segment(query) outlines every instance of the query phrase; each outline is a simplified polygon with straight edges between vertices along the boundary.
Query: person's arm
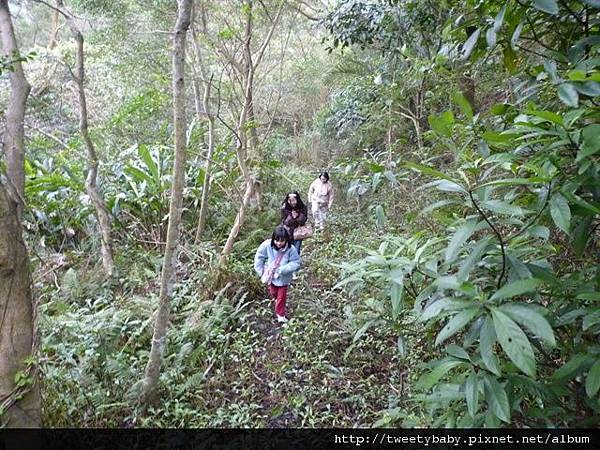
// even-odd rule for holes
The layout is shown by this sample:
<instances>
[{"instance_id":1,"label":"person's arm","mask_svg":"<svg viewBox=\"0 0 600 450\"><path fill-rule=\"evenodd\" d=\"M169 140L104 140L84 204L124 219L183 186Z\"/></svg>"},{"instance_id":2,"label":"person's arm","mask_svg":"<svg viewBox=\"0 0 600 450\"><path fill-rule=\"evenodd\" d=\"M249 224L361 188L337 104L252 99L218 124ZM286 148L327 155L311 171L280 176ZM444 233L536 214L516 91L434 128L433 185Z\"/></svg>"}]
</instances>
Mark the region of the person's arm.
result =
<instances>
[{"instance_id":1,"label":"person's arm","mask_svg":"<svg viewBox=\"0 0 600 450\"><path fill-rule=\"evenodd\" d=\"M285 207L281 207L280 211L281 215L281 220L284 224L287 217L287 209Z\"/></svg>"},{"instance_id":2,"label":"person's arm","mask_svg":"<svg viewBox=\"0 0 600 450\"><path fill-rule=\"evenodd\" d=\"M307 218L307 213L306 209L299 211L299 214L296 220L298 226L302 226L306 224Z\"/></svg>"},{"instance_id":3,"label":"person's arm","mask_svg":"<svg viewBox=\"0 0 600 450\"><path fill-rule=\"evenodd\" d=\"M299 269L301 264L301 259L295 247L291 246L289 250L289 261L284 265L279 267L276 271L279 275L292 273Z\"/></svg>"},{"instance_id":4,"label":"person's arm","mask_svg":"<svg viewBox=\"0 0 600 450\"><path fill-rule=\"evenodd\" d=\"M270 241L264 241L258 248L254 260L254 268L256 272L259 276L262 276L264 270L265 264L268 259L267 248L269 244L270 246Z\"/></svg>"},{"instance_id":5,"label":"person's arm","mask_svg":"<svg viewBox=\"0 0 600 450\"><path fill-rule=\"evenodd\" d=\"M331 182L329 182L330 186L329 197L328 205L328 209L331 209L334 197L334 190L333 186Z\"/></svg>"},{"instance_id":6,"label":"person's arm","mask_svg":"<svg viewBox=\"0 0 600 450\"><path fill-rule=\"evenodd\" d=\"M309 189L308 193L307 198L308 203L312 203L312 197L315 187L315 181L313 181L310 186Z\"/></svg>"}]
</instances>

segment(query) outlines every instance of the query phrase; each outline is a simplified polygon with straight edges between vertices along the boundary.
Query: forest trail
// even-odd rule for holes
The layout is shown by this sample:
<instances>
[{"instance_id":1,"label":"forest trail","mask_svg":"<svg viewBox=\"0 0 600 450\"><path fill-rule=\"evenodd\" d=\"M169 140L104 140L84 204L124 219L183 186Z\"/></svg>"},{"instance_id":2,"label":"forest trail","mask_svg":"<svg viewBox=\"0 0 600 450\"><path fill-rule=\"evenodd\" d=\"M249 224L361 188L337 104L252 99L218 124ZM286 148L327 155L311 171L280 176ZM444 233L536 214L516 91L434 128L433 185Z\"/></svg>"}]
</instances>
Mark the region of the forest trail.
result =
<instances>
[{"instance_id":1,"label":"forest trail","mask_svg":"<svg viewBox=\"0 0 600 450\"><path fill-rule=\"evenodd\" d=\"M252 346L253 352L250 358L240 360L241 366L231 369L243 373L250 373L254 400L263 419L262 426L271 427L338 426L368 426L377 418L376 414L387 407L388 378L396 369L392 358L378 352L372 340L364 349L364 342L358 342L355 349L352 340L355 331L348 322L347 312L348 302L341 291L332 289L336 281L334 263L342 260L347 249L337 218L341 218L345 227L359 227L357 223L347 223L352 214L338 205L325 233L318 233L304 241L301 255L303 260L299 276L290 286L286 308L290 321L283 326L275 321L274 303L264 290L264 298L254 299L247 309L247 316L242 319L252 331L257 340Z\"/></svg>"}]
</instances>

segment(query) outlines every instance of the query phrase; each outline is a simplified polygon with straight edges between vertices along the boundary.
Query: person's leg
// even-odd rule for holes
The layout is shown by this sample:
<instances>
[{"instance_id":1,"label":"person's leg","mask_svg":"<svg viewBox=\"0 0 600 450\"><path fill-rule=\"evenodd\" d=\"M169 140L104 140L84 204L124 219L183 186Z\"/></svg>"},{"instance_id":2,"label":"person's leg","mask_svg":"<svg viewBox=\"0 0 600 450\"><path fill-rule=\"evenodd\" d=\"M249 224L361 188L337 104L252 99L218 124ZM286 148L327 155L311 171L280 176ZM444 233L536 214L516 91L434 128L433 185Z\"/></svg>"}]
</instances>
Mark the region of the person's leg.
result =
<instances>
[{"instance_id":1,"label":"person's leg","mask_svg":"<svg viewBox=\"0 0 600 450\"><path fill-rule=\"evenodd\" d=\"M271 298L275 300L277 297L278 290L276 286L271 283L270 283L268 287L269 294Z\"/></svg>"},{"instance_id":2,"label":"person's leg","mask_svg":"<svg viewBox=\"0 0 600 450\"><path fill-rule=\"evenodd\" d=\"M315 225L321 230L323 230L324 226L324 213L325 207L319 206L316 211L315 216Z\"/></svg>"},{"instance_id":3,"label":"person's leg","mask_svg":"<svg viewBox=\"0 0 600 450\"><path fill-rule=\"evenodd\" d=\"M277 317L281 316L285 317L285 310L288 286L277 287L277 294L275 306L275 310Z\"/></svg>"}]
</instances>

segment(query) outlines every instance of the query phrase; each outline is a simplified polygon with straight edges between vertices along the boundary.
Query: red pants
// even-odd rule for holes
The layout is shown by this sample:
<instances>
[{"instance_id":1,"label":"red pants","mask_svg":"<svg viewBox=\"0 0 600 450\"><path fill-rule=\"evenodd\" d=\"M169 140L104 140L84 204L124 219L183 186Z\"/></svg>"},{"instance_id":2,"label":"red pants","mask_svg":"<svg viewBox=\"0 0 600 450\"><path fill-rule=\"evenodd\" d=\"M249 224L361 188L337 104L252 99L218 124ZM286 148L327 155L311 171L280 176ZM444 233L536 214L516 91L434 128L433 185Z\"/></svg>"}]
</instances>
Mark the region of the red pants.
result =
<instances>
[{"instance_id":1,"label":"red pants","mask_svg":"<svg viewBox=\"0 0 600 450\"><path fill-rule=\"evenodd\" d=\"M276 286L270 283L269 288L269 293L271 297L275 300L275 309L276 315L281 316L285 316L285 308L287 293L288 286Z\"/></svg>"}]
</instances>

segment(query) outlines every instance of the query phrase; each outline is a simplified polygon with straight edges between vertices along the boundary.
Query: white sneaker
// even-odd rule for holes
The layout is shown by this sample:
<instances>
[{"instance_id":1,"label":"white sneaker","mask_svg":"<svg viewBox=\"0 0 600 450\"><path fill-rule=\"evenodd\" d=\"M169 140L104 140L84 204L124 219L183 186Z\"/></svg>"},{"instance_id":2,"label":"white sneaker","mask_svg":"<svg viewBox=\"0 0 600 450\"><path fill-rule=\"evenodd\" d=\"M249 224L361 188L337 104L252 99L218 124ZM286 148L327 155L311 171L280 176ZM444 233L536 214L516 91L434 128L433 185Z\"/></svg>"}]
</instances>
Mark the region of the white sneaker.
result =
<instances>
[{"instance_id":1,"label":"white sneaker","mask_svg":"<svg viewBox=\"0 0 600 450\"><path fill-rule=\"evenodd\" d=\"M282 323L287 323L288 321L288 319L284 316L277 315L277 322Z\"/></svg>"}]
</instances>

